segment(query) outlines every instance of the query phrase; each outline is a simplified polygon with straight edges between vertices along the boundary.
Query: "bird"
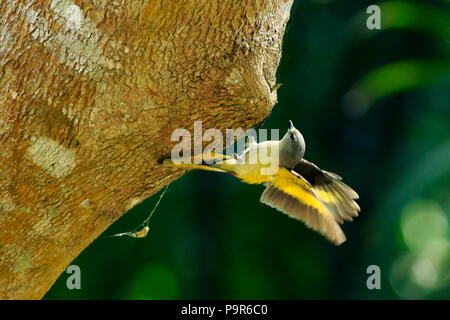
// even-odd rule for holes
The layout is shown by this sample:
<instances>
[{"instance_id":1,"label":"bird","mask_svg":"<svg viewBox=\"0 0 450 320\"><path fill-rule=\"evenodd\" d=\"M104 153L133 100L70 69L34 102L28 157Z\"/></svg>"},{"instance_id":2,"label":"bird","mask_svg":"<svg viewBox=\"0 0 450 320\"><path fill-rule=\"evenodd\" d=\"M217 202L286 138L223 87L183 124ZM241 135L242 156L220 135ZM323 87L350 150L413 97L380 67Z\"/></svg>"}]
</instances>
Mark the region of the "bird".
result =
<instances>
[{"instance_id":1,"label":"bird","mask_svg":"<svg viewBox=\"0 0 450 320\"><path fill-rule=\"evenodd\" d=\"M281 140L270 140L257 143L252 135L248 137L246 148L241 155L235 154L231 157L220 153L211 153L208 158L204 156L201 162L191 163L170 158L162 160L162 165L228 173L250 184L263 184L265 188L259 201L293 218L302 221L306 226L319 233L335 245L339 245L346 241L346 237L340 226L345 221L352 221L361 210L355 200L359 199L358 194L350 187L342 182L342 178L337 174L320 169L317 165L304 159L305 149L305 140L299 130L294 127L293 122L289 120L288 130ZM276 164L276 170L269 171L269 165L262 161L263 155L274 156ZM261 172L266 168L266 173Z\"/></svg>"}]
</instances>

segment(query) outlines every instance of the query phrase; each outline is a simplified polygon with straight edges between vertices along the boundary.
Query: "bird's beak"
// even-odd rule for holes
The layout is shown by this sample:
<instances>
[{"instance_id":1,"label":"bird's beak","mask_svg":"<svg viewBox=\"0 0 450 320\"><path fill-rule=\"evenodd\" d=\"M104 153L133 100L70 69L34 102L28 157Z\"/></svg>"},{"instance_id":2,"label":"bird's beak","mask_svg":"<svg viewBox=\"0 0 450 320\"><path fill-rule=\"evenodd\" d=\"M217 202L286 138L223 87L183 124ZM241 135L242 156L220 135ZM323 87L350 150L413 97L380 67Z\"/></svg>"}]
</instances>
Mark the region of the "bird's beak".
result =
<instances>
[{"instance_id":1,"label":"bird's beak","mask_svg":"<svg viewBox=\"0 0 450 320\"><path fill-rule=\"evenodd\" d=\"M289 129L293 129L294 127L294 126L291 120L289 120Z\"/></svg>"}]
</instances>

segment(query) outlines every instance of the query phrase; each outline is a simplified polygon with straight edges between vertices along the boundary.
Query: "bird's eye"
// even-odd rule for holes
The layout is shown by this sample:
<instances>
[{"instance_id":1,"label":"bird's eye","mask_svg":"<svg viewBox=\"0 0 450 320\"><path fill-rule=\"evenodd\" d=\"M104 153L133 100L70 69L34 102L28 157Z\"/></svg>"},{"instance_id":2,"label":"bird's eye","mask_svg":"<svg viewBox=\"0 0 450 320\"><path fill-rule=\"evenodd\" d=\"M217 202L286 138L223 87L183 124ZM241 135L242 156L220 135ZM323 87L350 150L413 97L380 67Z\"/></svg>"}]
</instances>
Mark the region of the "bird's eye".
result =
<instances>
[{"instance_id":1,"label":"bird's eye","mask_svg":"<svg viewBox=\"0 0 450 320\"><path fill-rule=\"evenodd\" d=\"M290 134L290 138L291 140L295 140L295 138L294 134Z\"/></svg>"}]
</instances>

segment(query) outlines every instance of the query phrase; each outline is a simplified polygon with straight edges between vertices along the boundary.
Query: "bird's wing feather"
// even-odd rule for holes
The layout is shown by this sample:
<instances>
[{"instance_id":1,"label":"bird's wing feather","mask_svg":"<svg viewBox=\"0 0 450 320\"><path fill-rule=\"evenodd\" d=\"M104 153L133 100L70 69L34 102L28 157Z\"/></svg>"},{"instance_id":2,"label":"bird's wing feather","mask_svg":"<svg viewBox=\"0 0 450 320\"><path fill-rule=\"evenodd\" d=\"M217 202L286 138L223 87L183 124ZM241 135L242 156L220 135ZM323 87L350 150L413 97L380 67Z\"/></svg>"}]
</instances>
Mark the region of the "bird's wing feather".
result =
<instances>
[{"instance_id":1,"label":"bird's wing feather","mask_svg":"<svg viewBox=\"0 0 450 320\"><path fill-rule=\"evenodd\" d=\"M332 242L338 245L346 240L345 236L332 214L325 204L321 201L309 184L302 176L295 175L286 169L280 168L273 181L269 183L262 195L260 201L292 217L303 221L307 226L320 233Z\"/></svg>"},{"instance_id":2,"label":"bird's wing feather","mask_svg":"<svg viewBox=\"0 0 450 320\"><path fill-rule=\"evenodd\" d=\"M351 188L342 182L341 177L333 173L322 170L314 164L304 159L293 169L294 171L305 178L323 201L330 207L336 219L339 223L343 223L344 220L351 221L355 217L357 217L360 210L359 206L354 200L359 198L358 194Z\"/></svg>"}]
</instances>

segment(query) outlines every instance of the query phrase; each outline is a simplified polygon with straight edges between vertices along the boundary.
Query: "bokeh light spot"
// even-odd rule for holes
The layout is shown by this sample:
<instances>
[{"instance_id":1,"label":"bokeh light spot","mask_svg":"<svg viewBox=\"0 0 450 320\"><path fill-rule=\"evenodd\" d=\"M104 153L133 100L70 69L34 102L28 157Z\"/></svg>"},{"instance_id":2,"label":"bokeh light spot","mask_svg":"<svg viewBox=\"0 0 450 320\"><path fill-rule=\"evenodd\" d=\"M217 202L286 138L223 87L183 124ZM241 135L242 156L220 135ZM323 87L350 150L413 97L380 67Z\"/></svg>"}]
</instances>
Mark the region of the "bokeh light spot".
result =
<instances>
[{"instance_id":1,"label":"bokeh light spot","mask_svg":"<svg viewBox=\"0 0 450 320\"><path fill-rule=\"evenodd\" d=\"M411 272L412 272L411 276L414 281L419 285L423 287L430 288L434 288L438 279L437 271L433 264L429 259L425 258L419 258L414 261L411 267Z\"/></svg>"},{"instance_id":2,"label":"bokeh light spot","mask_svg":"<svg viewBox=\"0 0 450 320\"><path fill-rule=\"evenodd\" d=\"M448 223L447 218L444 212L437 202L433 201L419 200L414 200L404 207L401 219L401 229L404 240L410 250L417 252L424 248L430 241L441 238L445 238L447 236L448 228Z\"/></svg>"}]
</instances>

